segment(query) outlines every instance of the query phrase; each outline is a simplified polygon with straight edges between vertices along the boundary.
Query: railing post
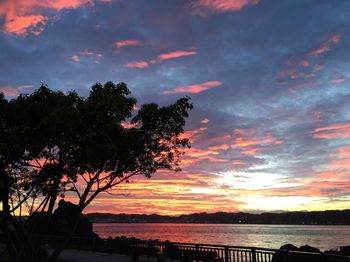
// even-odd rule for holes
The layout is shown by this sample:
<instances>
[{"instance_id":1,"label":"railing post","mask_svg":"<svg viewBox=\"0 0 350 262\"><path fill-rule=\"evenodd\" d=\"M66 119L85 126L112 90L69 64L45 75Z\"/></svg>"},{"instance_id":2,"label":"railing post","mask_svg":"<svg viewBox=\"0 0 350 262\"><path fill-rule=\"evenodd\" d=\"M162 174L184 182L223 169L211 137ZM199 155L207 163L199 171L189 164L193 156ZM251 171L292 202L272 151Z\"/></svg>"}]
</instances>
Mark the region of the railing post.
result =
<instances>
[{"instance_id":1,"label":"railing post","mask_svg":"<svg viewBox=\"0 0 350 262\"><path fill-rule=\"evenodd\" d=\"M253 262L257 262L256 251L256 249L254 248L252 248L252 260Z\"/></svg>"},{"instance_id":2,"label":"railing post","mask_svg":"<svg viewBox=\"0 0 350 262\"><path fill-rule=\"evenodd\" d=\"M228 247L225 247L225 252L224 250L225 254L225 262L229 262L229 251Z\"/></svg>"},{"instance_id":3,"label":"railing post","mask_svg":"<svg viewBox=\"0 0 350 262\"><path fill-rule=\"evenodd\" d=\"M81 250L81 244L82 240L81 242L82 238L81 237L76 239L77 241L76 240L78 252L79 251Z\"/></svg>"},{"instance_id":4,"label":"railing post","mask_svg":"<svg viewBox=\"0 0 350 262\"><path fill-rule=\"evenodd\" d=\"M92 245L92 252L95 252L96 250L96 238L93 238Z\"/></svg>"},{"instance_id":5,"label":"railing post","mask_svg":"<svg viewBox=\"0 0 350 262\"><path fill-rule=\"evenodd\" d=\"M109 245L109 252L112 256L113 252L113 248L114 246L113 243L114 245L114 240L112 239L108 239Z\"/></svg>"},{"instance_id":6,"label":"railing post","mask_svg":"<svg viewBox=\"0 0 350 262\"><path fill-rule=\"evenodd\" d=\"M283 254L283 262L288 262L288 255L289 251L288 250L284 250L282 254Z\"/></svg>"},{"instance_id":7,"label":"railing post","mask_svg":"<svg viewBox=\"0 0 350 262\"><path fill-rule=\"evenodd\" d=\"M199 246L197 243L195 246L195 250L198 251L199 251ZM196 258L196 262L199 262L199 258L198 255L199 257L198 252L196 256L198 256Z\"/></svg>"}]
</instances>

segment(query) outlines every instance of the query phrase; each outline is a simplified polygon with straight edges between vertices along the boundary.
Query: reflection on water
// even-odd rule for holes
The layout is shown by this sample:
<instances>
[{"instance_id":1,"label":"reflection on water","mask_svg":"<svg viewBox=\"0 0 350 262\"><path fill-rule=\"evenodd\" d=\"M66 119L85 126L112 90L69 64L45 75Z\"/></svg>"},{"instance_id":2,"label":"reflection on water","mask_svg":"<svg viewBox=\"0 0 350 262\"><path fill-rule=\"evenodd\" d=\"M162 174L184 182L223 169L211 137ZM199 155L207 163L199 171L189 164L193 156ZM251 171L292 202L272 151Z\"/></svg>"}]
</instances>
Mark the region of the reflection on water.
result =
<instances>
[{"instance_id":1,"label":"reflection on water","mask_svg":"<svg viewBox=\"0 0 350 262\"><path fill-rule=\"evenodd\" d=\"M339 246L350 245L350 226L343 226L289 225L251 225L229 224L157 224L149 223L145 224L141 223L134 224L120 223L98 223L94 225L94 230L100 237L119 236L135 237L141 239L150 239L169 240L175 242L182 242L212 244L218 244L240 246L252 246L270 248L279 248L282 244L291 243L298 246L307 244L318 248L322 250L339 247Z\"/></svg>"}]
</instances>

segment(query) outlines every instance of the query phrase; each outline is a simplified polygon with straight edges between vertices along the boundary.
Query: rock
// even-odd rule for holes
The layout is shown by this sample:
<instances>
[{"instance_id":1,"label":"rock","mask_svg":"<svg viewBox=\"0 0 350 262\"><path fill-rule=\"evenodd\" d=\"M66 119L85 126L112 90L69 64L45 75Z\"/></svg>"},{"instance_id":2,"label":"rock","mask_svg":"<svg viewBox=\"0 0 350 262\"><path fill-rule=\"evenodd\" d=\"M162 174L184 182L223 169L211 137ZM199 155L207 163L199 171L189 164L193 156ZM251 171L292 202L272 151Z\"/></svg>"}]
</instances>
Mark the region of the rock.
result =
<instances>
[{"instance_id":1,"label":"rock","mask_svg":"<svg viewBox=\"0 0 350 262\"><path fill-rule=\"evenodd\" d=\"M323 252L326 254L339 255L341 255L340 251L336 250L327 250Z\"/></svg>"},{"instance_id":2,"label":"rock","mask_svg":"<svg viewBox=\"0 0 350 262\"><path fill-rule=\"evenodd\" d=\"M299 248L291 244L286 244L284 245L283 245L279 248L282 250L294 251L298 251L299 249Z\"/></svg>"},{"instance_id":3,"label":"rock","mask_svg":"<svg viewBox=\"0 0 350 262\"><path fill-rule=\"evenodd\" d=\"M69 235L75 224L76 218L78 219L78 224L76 227L75 232L72 236L87 237L95 238L99 236L92 231L93 227L91 222L79 211L78 207L70 202L67 202L63 200L60 200L58 206L53 215L45 213L35 213L29 218L27 222L27 226L30 230L36 232L33 234L56 235Z\"/></svg>"},{"instance_id":4,"label":"rock","mask_svg":"<svg viewBox=\"0 0 350 262\"><path fill-rule=\"evenodd\" d=\"M273 255L272 260L272 262L283 262L288 261L309 262L316 262L320 261L318 256L314 256L310 257L310 255L295 252L286 252L289 251L310 252L315 253L321 253L319 249L306 245L302 246L299 248L291 244L285 244L280 247L281 251L277 251L277 253Z\"/></svg>"},{"instance_id":5,"label":"rock","mask_svg":"<svg viewBox=\"0 0 350 262\"><path fill-rule=\"evenodd\" d=\"M316 253L320 253L322 252L318 249L314 247L307 245L303 245L305 246L301 246L299 249L299 251L308 252Z\"/></svg>"},{"instance_id":6,"label":"rock","mask_svg":"<svg viewBox=\"0 0 350 262\"><path fill-rule=\"evenodd\" d=\"M348 256L350 256L350 246L341 246L340 249L340 254Z\"/></svg>"},{"instance_id":7,"label":"rock","mask_svg":"<svg viewBox=\"0 0 350 262\"><path fill-rule=\"evenodd\" d=\"M63 199L59 201L58 208L55 210L54 215L57 227L60 227L60 231L64 233L69 233L73 228L75 224L77 217L78 221L78 224L75 230L74 236L85 237L97 237L97 235L92 231L93 227L92 223L79 211L78 207L70 202L66 202Z\"/></svg>"}]
</instances>

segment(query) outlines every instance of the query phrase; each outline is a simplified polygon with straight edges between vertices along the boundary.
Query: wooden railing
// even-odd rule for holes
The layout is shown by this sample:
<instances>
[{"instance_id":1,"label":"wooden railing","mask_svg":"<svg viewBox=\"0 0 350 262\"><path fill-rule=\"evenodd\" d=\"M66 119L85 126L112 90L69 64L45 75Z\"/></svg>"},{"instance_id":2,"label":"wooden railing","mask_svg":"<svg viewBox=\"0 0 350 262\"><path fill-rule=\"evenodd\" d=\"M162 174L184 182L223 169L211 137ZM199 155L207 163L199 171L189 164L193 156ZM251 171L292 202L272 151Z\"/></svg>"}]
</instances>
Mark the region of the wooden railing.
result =
<instances>
[{"instance_id":1,"label":"wooden railing","mask_svg":"<svg viewBox=\"0 0 350 262\"><path fill-rule=\"evenodd\" d=\"M150 240L148 241L124 238L112 239L87 238L81 237L74 237L70 239L67 249L86 250L96 252L116 253L127 254L129 253L131 247L144 247L157 248L160 254L164 254L169 247L173 248L180 254L189 251L194 251L198 252L203 251L215 252L217 256L217 261L228 262L314 262L343 262L350 261L350 257L346 256L334 255L322 253L312 253L262 248L253 247L231 246L219 245L201 244L183 243L164 241L156 241ZM63 243L64 239L63 237L53 236L44 236L40 241L54 247Z\"/></svg>"}]
</instances>

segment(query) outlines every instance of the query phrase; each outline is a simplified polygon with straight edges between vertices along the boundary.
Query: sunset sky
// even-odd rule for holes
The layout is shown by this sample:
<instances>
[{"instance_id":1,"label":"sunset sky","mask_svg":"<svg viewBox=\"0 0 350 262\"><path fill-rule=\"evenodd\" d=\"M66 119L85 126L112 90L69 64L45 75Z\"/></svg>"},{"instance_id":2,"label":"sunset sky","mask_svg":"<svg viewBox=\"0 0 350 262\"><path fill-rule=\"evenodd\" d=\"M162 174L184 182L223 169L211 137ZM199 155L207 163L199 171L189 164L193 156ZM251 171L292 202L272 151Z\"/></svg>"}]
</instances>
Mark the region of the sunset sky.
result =
<instances>
[{"instance_id":1,"label":"sunset sky","mask_svg":"<svg viewBox=\"0 0 350 262\"><path fill-rule=\"evenodd\" d=\"M150 179L140 177L120 186L111 194L101 194L85 212L180 214L198 212L348 209L350 205L350 1L342 0L167 0L0 0L0 90L9 100L21 93L29 93L39 87L41 81L56 90L74 90L86 97L92 84L99 82L125 82L140 103L153 102L166 105L185 95L191 96L194 107L186 125L186 134L193 142L182 162L182 173L159 172Z\"/></svg>"}]
</instances>

